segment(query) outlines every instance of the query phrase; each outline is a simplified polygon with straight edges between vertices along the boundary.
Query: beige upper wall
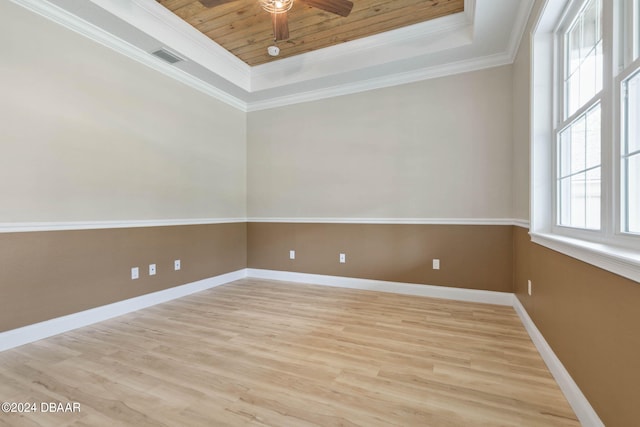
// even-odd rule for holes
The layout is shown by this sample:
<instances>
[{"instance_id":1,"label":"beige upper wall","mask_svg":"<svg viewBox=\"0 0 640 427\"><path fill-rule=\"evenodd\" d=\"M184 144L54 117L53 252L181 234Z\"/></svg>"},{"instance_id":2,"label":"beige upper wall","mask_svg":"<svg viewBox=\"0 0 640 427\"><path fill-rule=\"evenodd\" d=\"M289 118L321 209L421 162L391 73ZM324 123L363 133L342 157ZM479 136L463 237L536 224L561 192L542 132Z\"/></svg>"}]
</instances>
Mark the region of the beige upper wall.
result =
<instances>
[{"instance_id":1,"label":"beige upper wall","mask_svg":"<svg viewBox=\"0 0 640 427\"><path fill-rule=\"evenodd\" d=\"M531 134L530 119L531 89L530 85L531 79L531 31L543 5L544 0L535 0L513 65L513 157L512 161L513 171L513 213L515 218L529 220L530 216L530 138Z\"/></svg>"},{"instance_id":2,"label":"beige upper wall","mask_svg":"<svg viewBox=\"0 0 640 427\"><path fill-rule=\"evenodd\" d=\"M248 216L255 217L484 218L511 218L512 129L512 66L495 68L302 104L248 113Z\"/></svg>"},{"instance_id":3,"label":"beige upper wall","mask_svg":"<svg viewBox=\"0 0 640 427\"><path fill-rule=\"evenodd\" d=\"M244 217L246 213L246 117L244 113L213 99L115 52L7 1L0 3L0 79L3 83L0 101L0 196L0 222L110 220L177 219L223 217Z\"/></svg>"}]
</instances>

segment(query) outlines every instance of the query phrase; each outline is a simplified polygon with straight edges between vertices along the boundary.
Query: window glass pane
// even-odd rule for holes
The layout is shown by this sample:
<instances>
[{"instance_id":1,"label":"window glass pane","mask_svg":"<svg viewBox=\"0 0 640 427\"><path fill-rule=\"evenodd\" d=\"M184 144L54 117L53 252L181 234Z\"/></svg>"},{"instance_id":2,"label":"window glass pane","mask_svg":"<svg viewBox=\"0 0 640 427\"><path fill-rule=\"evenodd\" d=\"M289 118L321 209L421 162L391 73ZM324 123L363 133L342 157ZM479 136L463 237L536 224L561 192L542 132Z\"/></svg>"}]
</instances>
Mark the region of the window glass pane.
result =
<instances>
[{"instance_id":1,"label":"window glass pane","mask_svg":"<svg viewBox=\"0 0 640 427\"><path fill-rule=\"evenodd\" d=\"M633 5L634 9L633 40L634 45L633 48L633 60L637 59L640 54L640 2L635 0Z\"/></svg>"},{"instance_id":2,"label":"window glass pane","mask_svg":"<svg viewBox=\"0 0 640 427\"><path fill-rule=\"evenodd\" d=\"M625 137L622 153L624 170L623 171L623 186L624 207L626 208L624 212L623 231L635 233L640 233L640 112L640 70L630 77L623 83L623 87L626 91L624 114L624 120L625 128L623 133Z\"/></svg>"},{"instance_id":3,"label":"window glass pane","mask_svg":"<svg viewBox=\"0 0 640 427\"><path fill-rule=\"evenodd\" d=\"M585 188L586 192L585 197L586 228L593 229L600 229L600 218L601 210L600 212L601 200L601 169L599 166L598 168L590 170L586 173L586 179Z\"/></svg>"},{"instance_id":4,"label":"window glass pane","mask_svg":"<svg viewBox=\"0 0 640 427\"><path fill-rule=\"evenodd\" d=\"M581 106L587 103L596 93L596 61L595 48L586 57L580 68L580 77L579 102L578 106Z\"/></svg>"},{"instance_id":5,"label":"window glass pane","mask_svg":"<svg viewBox=\"0 0 640 427\"><path fill-rule=\"evenodd\" d=\"M567 128L561 133L560 138L559 166L560 178L565 177L571 174L571 128Z\"/></svg>"},{"instance_id":6,"label":"window glass pane","mask_svg":"<svg viewBox=\"0 0 640 427\"><path fill-rule=\"evenodd\" d=\"M558 149L558 220L560 225L580 228L597 229L601 227L601 130L601 107L599 103L580 116L564 130L559 134Z\"/></svg>"},{"instance_id":7,"label":"window glass pane","mask_svg":"<svg viewBox=\"0 0 640 427\"><path fill-rule=\"evenodd\" d=\"M625 143L626 153L631 153L640 149L640 73L637 73L626 81L627 96L626 99L626 139Z\"/></svg>"},{"instance_id":8,"label":"window glass pane","mask_svg":"<svg viewBox=\"0 0 640 427\"><path fill-rule=\"evenodd\" d=\"M567 36L568 44L567 42L568 54L568 74L572 74L580 65L580 51L582 43L582 18L579 18L576 22L573 27L569 32Z\"/></svg>"},{"instance_id":9,"label":"window glass pane","mask_svg":"<svg viewBox=\"0 0 640 427\"><path fill-rule=\"evenodd\" d=\"M640 233L640 153L631 157L627 161L627 177L628 181L627 186L627 232Z\"/></svg>"},{"instance_id":10,"label":"window glass pane","mask_svg":"<svg viewBox=\"0 0 640 427\"><path fill-rule=\"evenodd\" d=\"M585 147L585 129L585 117L583 116L578 119L571 127L571 169L570 167L571 173L582 171L586 168Z\"/></svg>"},{"instance_id":11,"label":"window glass pane","mask_svg":"<svg viewBox=\"0 0 640 427\"><path fill-rule=\"evenodd\" d=\"M582 56L586 56L596 43L599 31L598 12L597 6L598 6L597 1L591 1L586 7L583 13L583 17Z\"/></svg>"},{"instance_id":12,"label":"window glass pane","mask_svg":"<svg viewBox=\"0 0 640 427\"><path fill-rule=\"evenodd\" d=\"M580 82L581 84L580 75L581 75L580 68L577 68L569 78L566 83L567 88L566 99L567 110L566 115L567 117L575 112L580 104Z\"/></svg>"},{"instance_id":13,"label":"window glass pane","mask_svg":"<svg viewBox=\"0 0 640 427\"><path fill-rule=\"evenodd\" d=\"M601 109L599 104L587 113L586 120L586 168L590 168L601 164Z\"/></svg>"},{"instance_id":14,"label":"window glass pane","mask_svg":"<svg viewBox=\"0 0 640 427\"><path fill-rule=\"evenodd\" d=\"M558 192L559 192L558 202L559 206L559 218L558 220L559 224L569 226L571 225L571 178L567 177L560 180Z\"/></svg>"},{"instance_id":15,"label":"window glass pane","mask_svg":"<svg viewBox=\"0 0 640 427\"><path fill-rule=\"evenodd\" d=\"M564 54L566 66L565 79L565 117L570 116L598 93L602 88L602 40L601 0L590 0L565 35L565 50Z\"/></svg>"},{"instance_id":16,"label":"window glass pane","mask_svg":"<svg viewBox=\"0 0 640 427\"><path fill-rule=\"evenodd\" d=\"M581 174L574 175L570 178L571 182L570 186L571 190L570 197L570 215L571 221L569 225L573 227L577 227L584 228L586 217L585 213L586 173L579 173Z\"/></svg>"},{"instance_id":17,"label":"window glass pane","mask_svg":"<svg viewBox=\"0 0 640 427\"><path fill-rule=\"evenodd\" d=\"M596 46L595 59L595 72L594 70L595 77L596 93L601 91L603 87L603 53L602 48L603 44L601 40Z\"/></svg>"}]
</instances>

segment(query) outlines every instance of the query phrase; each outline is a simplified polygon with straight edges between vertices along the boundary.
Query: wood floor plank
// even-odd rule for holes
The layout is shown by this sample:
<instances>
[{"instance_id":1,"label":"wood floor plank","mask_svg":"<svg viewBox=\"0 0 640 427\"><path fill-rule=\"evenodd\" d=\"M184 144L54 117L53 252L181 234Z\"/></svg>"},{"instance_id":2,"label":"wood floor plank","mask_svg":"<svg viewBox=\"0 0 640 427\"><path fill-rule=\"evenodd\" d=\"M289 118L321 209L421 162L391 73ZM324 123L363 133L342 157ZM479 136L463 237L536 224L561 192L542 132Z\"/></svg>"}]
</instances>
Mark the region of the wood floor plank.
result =
<instances>
[{"instance_id":1,"label":"wood floor plank","mask_svg":"<svg viewBox=\"0 0 640 427\"><path fill-rule=\"evenodd\" d=\"M0 401L81 403L81 413L58 413L0 414L0 426L188 425L193 426L450 426L473 425L496 426L579 426L577 420L512 308L384 293L252 279L245 279L0 353Z\"/></svg>"}]
</instances>

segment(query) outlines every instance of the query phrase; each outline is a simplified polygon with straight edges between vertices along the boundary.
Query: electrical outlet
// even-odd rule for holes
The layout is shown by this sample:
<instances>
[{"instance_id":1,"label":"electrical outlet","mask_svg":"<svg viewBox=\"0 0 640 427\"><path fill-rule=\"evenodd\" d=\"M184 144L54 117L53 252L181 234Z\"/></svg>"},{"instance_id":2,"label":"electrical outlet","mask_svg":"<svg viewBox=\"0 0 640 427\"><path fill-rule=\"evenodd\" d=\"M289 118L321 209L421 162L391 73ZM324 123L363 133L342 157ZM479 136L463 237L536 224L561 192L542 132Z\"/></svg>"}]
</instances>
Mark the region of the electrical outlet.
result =
<instances>
[{"instance_id":1,"label":"electrical outlet","mask_svg":"<svg viewBox=\"0 0 640 427\"><path fill-rule=\"evenodd\" d=\"M533 295L532 294L532 284L531 280L529 280L527 281L528 285L527 291L529 296Z\"/></svg>"},{"instance_id":2,"label":"electrical outlet","mask_svg":"<svg viewBox=\"0 0 640 427\"><path fill-rule=\"evenodd\" d=\"M149 267L149 275L151 276L156 275L156 264L150 264Z\"/></svg>"},{"instance_id":3,"label":"electrical outlet","mask_svg":"<svg viewBox=\"0 0 640 427\"><path fill-rule=\"evenodd\" d=\"M435 270L439 270L440 268L440 260L438 259L433 259L432 264L432 268Z\"/></svg>"},{"instance_id":4,"label":"electrical outlet","mask_svg":"<svg viewBox=\"0 0 640 427\"><path fill-rule=\"evenodd\" d=\"M342 253L340 253L339 258L339 262L342 263L346 263L346 254Z\"/></svg>"},{"instance_id":5,"label":"electrical outlet","mask_svg":"<svg viewBox=\"0 0 640 427\"><path fill-rule=\"evenodd\" d=\"M295 258L295 250L290 250L289 253L289 258L292 260L296 259Z\"/></svg>"},{"instance_id":6,"label":"electrical outlet","mask_svg":"<svg viewBox=\"0 0 640 427\"><path fill-rule=\"evenodd\" d=\"M134 280L138 279L139 277L139 269L138 267L135 267L131 268L131 279Z\"/></svg>"},{"instance_id":7,"label":"electrical outlet","mask_svg":"<svg viewBox=\"0 0 640 427\"><path fill-rule=\"evenodd\" d=\"M177 271L181 269L181 261L179 260L174 260L174 270Z\"/></svg>"}]
</instances>

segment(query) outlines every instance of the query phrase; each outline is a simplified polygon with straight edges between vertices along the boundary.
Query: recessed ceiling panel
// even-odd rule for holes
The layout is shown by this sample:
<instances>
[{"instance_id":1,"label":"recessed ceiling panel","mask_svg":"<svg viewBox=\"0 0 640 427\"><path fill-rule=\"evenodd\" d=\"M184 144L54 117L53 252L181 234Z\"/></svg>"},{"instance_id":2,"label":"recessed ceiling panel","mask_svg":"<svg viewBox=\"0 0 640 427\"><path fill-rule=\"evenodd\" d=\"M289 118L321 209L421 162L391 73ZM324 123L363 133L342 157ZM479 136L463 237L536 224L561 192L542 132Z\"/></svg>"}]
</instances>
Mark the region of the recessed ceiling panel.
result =
<instances>
[{"instance_id":1,"label":"recessed ceiling panel","mask_svg":"<svg viewBox=\"0 0 640 427\"><path fill-rule=\"evenodd\" d=\"M231 0L213 7L206 7L198 0L155 0L249 65L253 66L358 39L463 11L464 7L464 0L352 0L354 4L352 11L346 18L310 6L302 0L296 0L288 14L289 39L276 42L281 51L278 57L270 57L266 48L274 44L273 26L270 14L263 10L257 0Z\"/></svg>"}]
</instances>

